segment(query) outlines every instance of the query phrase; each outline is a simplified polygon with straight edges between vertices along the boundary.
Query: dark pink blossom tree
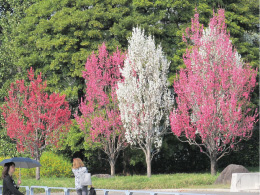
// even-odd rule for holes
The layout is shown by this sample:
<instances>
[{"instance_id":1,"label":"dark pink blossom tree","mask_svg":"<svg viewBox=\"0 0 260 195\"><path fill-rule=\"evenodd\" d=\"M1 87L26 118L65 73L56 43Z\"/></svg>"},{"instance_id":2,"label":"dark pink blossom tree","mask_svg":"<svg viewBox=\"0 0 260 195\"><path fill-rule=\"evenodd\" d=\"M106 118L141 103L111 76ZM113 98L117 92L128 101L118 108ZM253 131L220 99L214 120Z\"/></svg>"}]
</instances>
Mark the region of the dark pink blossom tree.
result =
<instances>
[{"instance_id":1,"label":"dark pink blossom tree","mask_svg":"<svg viewBox=\"0 0 260 195\"><path fill-rule=\"evenodd\" d=\"M47 85L46 81L43 81L40 73L35 79L32 67L28 73L28 77L30 82L27 87L24 80L17 80L16 83L12 83L10 88L9 95L5 100L5 103L1 109L5 120L4 126L6 127L8 136L16 141L18 151L29 151L34 158L38 161L40 161L41 154L48 145L53 145L58 146L58 141L63 133L67 131L70 124L70 118L71 114L68 103L65 99L65 95L60 95L56 93L49 95L45 92ZM36 168L36 179L40 179L40 169Z\"/></svg>"},{"instance_id":2,"label":"dark pink blossom tree","mask_svg":"<svg viewBox=\"0 0 260 195\"><path fill-rule=\"evenodd\" d=\"M86 70L83 73L83 77L86 82L86 92L84 101L80 102L79 110L82 115L74 115L82 131L86 133L86 141L90 143L92 141L98 144L108 157L108 160L111 167L111 175L115 176L115 165L120 151L126 147L126 143L124 134L125 132L121 121L116 92L117 82L122 79L119 69L122 68L125 56L122 52L118 50L111 55L110 56L104 43L99 49L98 55L93 53L87 60L85 67Z\"/></svg>"},{"instance_id":3,"label":"dark pink blossom tree","mask_svg":"<svg viewBox=\"0 0 260 195\"><path fill-rule=\"evenodd\" d=\"M256 79L257 71L250 68L248 64L244 63L239 55L232 45L229 33L226 32L224 9L219 9L218 14L214 13L213 17L210 21L208 28L203 29L203 25L199 24L199 14L195 14L195 16L192 20L191 28L186 28L186 36L183 36L183 40L188 43L188 48L184 56L184 61L186 68L181 70L178 78L174 83L174 89L177 96L176 100L177 106L170 115L171 126L173 133L179 137L184 135L189 143L199 146L202 152L206 154L210 159L211 163L211 174L215 176L216 172L217 161L227 154L243 139L247 139L251 137L254 124L256 123L258 114L250 109L250 95L256 85Z\"/></svg>"}]
</instances>

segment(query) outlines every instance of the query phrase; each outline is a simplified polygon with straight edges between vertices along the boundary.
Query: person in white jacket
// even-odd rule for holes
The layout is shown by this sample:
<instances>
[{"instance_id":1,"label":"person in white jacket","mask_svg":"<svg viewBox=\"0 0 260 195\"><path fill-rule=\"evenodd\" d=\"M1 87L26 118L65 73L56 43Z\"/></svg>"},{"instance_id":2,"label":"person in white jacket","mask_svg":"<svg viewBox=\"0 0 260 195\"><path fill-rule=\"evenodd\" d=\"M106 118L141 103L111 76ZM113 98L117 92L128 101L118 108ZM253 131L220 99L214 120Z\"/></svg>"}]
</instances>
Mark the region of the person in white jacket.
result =
<instances>
[{"instance_id":1,"label":"person in white jacket","mask_svg":"<svg viewBox=\"0 0 260 195\"><path fill-rule=\"evenodd\" d=\"M84 164L80 158L74 158L73 161L73 165L72 172L74 173L75 179L75 185L76 191L78 195L87 195L88 193L88 186L81 186L80 181L84 173L88 173L88 171Z\"/></svg>"}]
</instances>

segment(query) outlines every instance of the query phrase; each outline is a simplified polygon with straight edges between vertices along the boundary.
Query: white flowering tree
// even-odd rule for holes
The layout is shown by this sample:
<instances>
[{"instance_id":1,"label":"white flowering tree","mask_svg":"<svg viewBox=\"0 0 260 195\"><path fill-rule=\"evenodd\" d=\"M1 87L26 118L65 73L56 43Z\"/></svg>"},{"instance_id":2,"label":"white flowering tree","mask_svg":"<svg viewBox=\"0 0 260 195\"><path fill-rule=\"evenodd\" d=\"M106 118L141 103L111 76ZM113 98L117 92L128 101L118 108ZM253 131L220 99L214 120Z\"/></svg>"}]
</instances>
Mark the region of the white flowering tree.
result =
<instances>
[{"instance_id":1,"label":"white flowering tree","mask_svg":"<svg viewBox=\"0 0 260 195\"><path fill-rule=\"evenodd\" d=\"M151 161L153 157L159 150L162 144L162 138L167 132L167 128L169 125L169 115L173 102L170 92L168 88L167 76L170 63L167 60L163 53L160 45L156 47L154 39L152 36L146 36L142 30L138 27L133 29L132 36L128 41L128 53L125 60L124 67L120 70L124 79L118 83L117 95L119 102L119 107L121 115L121 119L126 130L126 139L131 145L141 149L145 154L147 166L147 176L151 177Z\"/></svg>"}]
</instances>

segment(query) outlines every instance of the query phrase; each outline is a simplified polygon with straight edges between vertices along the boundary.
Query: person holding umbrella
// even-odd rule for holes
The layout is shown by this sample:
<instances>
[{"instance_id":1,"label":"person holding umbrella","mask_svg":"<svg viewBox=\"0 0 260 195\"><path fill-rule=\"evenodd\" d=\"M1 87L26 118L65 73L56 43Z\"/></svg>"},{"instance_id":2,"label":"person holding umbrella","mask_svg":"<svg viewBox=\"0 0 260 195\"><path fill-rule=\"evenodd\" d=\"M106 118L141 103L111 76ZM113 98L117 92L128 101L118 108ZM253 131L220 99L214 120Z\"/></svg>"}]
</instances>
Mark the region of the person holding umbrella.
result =
<instances>
[{"instance_id":1,"label":"person holding umbrella","mask_svg":"<svg viewBox=\"0 0 260 195\"><path fill-rule=\"evenodd\" d=\"M4 164L4 168L2 173L3 185L3 195L24 195L18 190L19 188L20 183L21 185L21 180L19 179L17 185L15 183L12 177L15 171L15 163L13 162L9 162Z\"/></svg>"},{"instance_id":2,"label":"person holding umbrella","mask_svg":"<svg viewBox=\"0 0 260 195\"><path fill-rule=\"evenodd\" d=\"M18 190L21 183L21 175L20 168L30 168L39 167L42 165L37 161L29 158L17 157L13 157L15 158L7 159L6 159L0 162L0 166L4 166L3 173L2 171L3 187L3 195L23 195L23 193L22 193ZM12 177L12 176L15 171L15 167L19 167L19 179L17 185L15 183Z\"/></svg>"}]
</instances>

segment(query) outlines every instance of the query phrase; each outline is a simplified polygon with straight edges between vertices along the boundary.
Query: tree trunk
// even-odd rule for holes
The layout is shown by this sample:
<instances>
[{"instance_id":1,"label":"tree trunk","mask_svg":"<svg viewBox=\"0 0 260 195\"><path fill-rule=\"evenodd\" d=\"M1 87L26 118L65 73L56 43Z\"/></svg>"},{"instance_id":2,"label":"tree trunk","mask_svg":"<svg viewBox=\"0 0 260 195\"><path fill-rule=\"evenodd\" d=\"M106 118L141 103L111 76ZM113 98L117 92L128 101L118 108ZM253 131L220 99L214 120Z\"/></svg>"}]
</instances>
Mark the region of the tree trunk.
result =
<instances>
[{"instance_id":1,"label":"tree trunk","mask_svg":"<svg viewBox=\"0 0 260 195\"><path fill-rule=\"evenodd\" d=\"M151 177L151 153L150 148L147 148L146 154L146 158L147 170L147 177Z\"/></svg>"},{"instance_id":2,"label":"tree trunk","mask_svg":"<svg viewBox=\"0 0 260 195\"><path fill-rule=\"evenodd\" d=\"M40 167L36 167L36 180L40 180ZM37 156L35 160L38 160L36 161L40 162L40 156L38 153Z\"/></svg>"},{"instance_id":3,"label":"tree trunk","mask_svg":"<svg viewBox=\"0 0 260 195\"><path fill-rule=\"evenodd\" d=\"M211 175L216 175L217 170L217 166L216 155L212 155L210 158L211 164Z\"/></svg>"},{"instance_id":4,"label":"tree trunk","mask_svg":"<svg viewBox=\"0 0 260 195\"><path fill-rule=\"evenodd\" d=\"M40 167L36 167L36 180L40 180Z\"/></svg>"},{"instance_id":5,"label":"tree trunk","mask_svg":"<svg viewBox=\"0 0 260 195\"><path fill-rule=\"evenodd\" d=\"M111 174L111 176L115 176L115 161L114 160L110 160Z\"/></svg>"}]
</instances>

